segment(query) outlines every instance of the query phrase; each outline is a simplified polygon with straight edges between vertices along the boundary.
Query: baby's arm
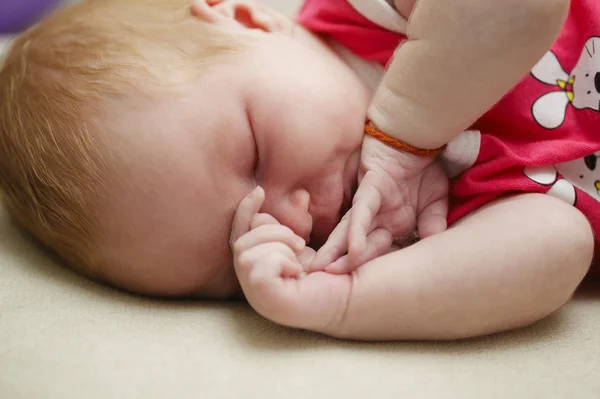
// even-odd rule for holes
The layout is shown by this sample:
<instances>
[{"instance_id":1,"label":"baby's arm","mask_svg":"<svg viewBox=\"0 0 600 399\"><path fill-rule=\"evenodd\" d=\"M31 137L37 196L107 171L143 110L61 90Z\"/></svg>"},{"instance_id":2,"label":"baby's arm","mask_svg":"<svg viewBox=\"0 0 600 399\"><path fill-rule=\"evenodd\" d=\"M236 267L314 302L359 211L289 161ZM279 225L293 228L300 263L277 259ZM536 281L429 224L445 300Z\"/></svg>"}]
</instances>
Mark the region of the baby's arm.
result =
<instances>
[{"instance_id":1,"label":"baby's arm","mask_svg":"<svg viewBox=\"0 0 600 399\"><path fill-rule=\"evenodd\" d=\"M344 318L329 333L334 336L368 340L423 339L452 339L470 337L513 329L534 323L561 307L570 297L587 272L593 255L594 239L588 220L576 208L552 197L539 194L525 194L497 201L469 216L450 229L404 249L373 260L358 269L353 275L352 290Z\"/></svg>"},{"instance_id":2,"label":"baby's arm","mask_svg":"<svg viewBox=\"0 0 600 399\"><path fill-rule=\"evenodd\" d=\"M408 40L399 47L374 97L367 114L375 128L412 146L423 149L438 149L471 125L521 79L543 55L558 34L568 10L569 0L451 0L396 0L396 7L405 13L412 9L408 25ZM422 239L446 230L447 198L448 184L433 156L420 156L397 150L371 137L365 137L362 149L359 185L351 210L318 253L310 270L350 271L365 261L370 260L391 237L399 241L416 228ZM339 258L338 265L332 262Z\"/></svg>"},{"instance_id":3,"label":"baby's arm","mask_svg":"<svg viewBox=\"0 0 600 399\"><path fill-rule=\"evenodd\" d=\"M489 109L525 75L545 53L559 33L569 7L569 0L452 0L418 0L410 15L407 40L398 48L381 85L375 95L368 113L369 117L380 130L419 148L437 148L447 143ZM395 0L400 11L410 9L415 0Z\"/></svg>"},{"instance_id":4,"label":"baby's arm","mask_svg":"<svg viewBox=\"0 0 600 399\"><path fill-rule=\"evenodd\" d=\"M498 332L531 324L556 310L567 301L586 273L593 255L594 241L589 223L577 209L549 196L534 194L521 195L496 202L466 218L451 229L409 247L378 258L362 266L351 275L335 275L318 271L301 278L302 266L295 255L302 247L295 242L297 236L267 215L257 214L265 195L261 192L242 201L235 218L232 236L236 271L246 298L256 311L275 322L293 327L307 329L342 338L367 340L453 339Z\"/></svg>"}]
</instances>

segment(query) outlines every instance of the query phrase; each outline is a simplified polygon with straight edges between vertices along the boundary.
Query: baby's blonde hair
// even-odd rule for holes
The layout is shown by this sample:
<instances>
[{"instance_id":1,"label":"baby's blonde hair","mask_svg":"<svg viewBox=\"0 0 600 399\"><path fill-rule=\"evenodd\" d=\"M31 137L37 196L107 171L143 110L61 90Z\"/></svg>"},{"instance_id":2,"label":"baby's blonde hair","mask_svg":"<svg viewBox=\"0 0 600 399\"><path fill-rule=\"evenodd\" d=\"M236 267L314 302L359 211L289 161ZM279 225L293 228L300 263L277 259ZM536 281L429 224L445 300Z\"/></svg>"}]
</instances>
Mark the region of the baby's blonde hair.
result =
<instances>
[{"instance_id":1,"label":"baby's blonde hair","mask_svg":"<svg viewBox=\"0 0 600 399\"><path fill-rule=\"evenodd\" d=\"M101 265L106 261L99 242L104 241L100 208L104 206L111 179L117 175L103 120L110 117L111 103L135 95L149 95L157 87L174 87L192 79L204 70L203 65L224 55L233 53L243 47L236 38L215 26L204 23L190 15L186 0L91 0L60 11L21 35L15 42L0 71L0 192L2 201L15 221L74 268L101 279Z\"/></svg>"}]
</instances>

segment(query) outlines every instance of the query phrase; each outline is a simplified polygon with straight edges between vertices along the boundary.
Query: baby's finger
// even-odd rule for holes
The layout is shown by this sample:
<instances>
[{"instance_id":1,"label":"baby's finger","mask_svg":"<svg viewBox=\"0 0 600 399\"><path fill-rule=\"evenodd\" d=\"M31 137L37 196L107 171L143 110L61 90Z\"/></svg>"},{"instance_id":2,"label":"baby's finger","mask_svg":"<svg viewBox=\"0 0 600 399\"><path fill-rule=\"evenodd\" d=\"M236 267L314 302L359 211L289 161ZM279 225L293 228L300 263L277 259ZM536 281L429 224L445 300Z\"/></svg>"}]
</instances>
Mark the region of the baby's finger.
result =
<instances>
[{"instance_id":1,"label":"baby's finger","mask_svg":"<svg viewBox=\"0 0 600 399\"><path fill-rule=\"evenodd\" d=\"M367 236L371 231L373 222L380 209L382 201L381 195L379 191L371 182L373 174L368 171L358 188L354 198L348 236L349 247L348 252L351 258L359 258L366 248L367 242Z\"/></svg>"},{"instance_id":2,"label":"baby's finger","mask_svg":"<svg viewBox=\"0 0 600 399\"><path fill-rule=\"evenodd\" d=\"M278 266L280 271L278 275L291 276L295 276L303 271L302 266L297 262L295 253L285 244L277 242L270 242L253 247L241 254L236 263L236 272L241 280L246 277L256 269L261 269L274 267L275 260L282 264Z\"/></svg>"},{"instance_id":3,"label":"baby's finger","mask_svg":"<svg viewBox=\"0 0 600 399\"><path fill-rule=\"evenodd\" d=\"M367 246L365 251L359 259L359 264L355 266L359 266L362 265L376 258L384 255L390 252L394 239L393 235L387 230L383 228L377 228L368 235L367 240Z\"/></svg>"},{"instance_id":4,"label":"baby's finger","mask_svg":"<svg viewBox=\"0 0 600 399\"><path fill-rule=\"evenodd\" d=\"M243 235L250 231L251 227L251 223L254 217L259 211L264 201L265 197L264 191L261 187L257 186L254 190L249 193L240 203L237 208L234 216L230 238L230 245L232 245Z\"/></svg>"},{"instance_id":5,"label":"baby's finger","mask_svg":"<svg viewBox=\"0 0 600 399\"><path fill-rule=\"evenodd\" d=\"M297 235L288 227L278 224L265 224L253 229L239 238L233 245L233 252L236 254L240 254L254 247L267 243L283 243L297 253L301 251L305 246L305 241Z\"/></svg>"},{"instance_id":6,"label":"baby's finger","mask_svg":"<svg viewBox=\"0 0 600 399\"><path fill-rule=\"evenodd\" d=\"M393 242L393 237L388 231L382 228L378 228L369 234L367 238L367 243L366 248L359 258L353 259L347 255L342 257L327 267L325 271L332 274L349 274L355 271L359 267L368 262L378 257L389 253Z\"/></svg>"},{"instance_id":7,"label":"baby's finger","mask_svg":"<svg viewBox=\"0 0 600 399\"><path fill-rule=\"evenodd\" d=\"M449 182L445 172L439 163L431 166L423 177L421 188L419 195L418 218L417 228L420 238L425 238L447 230L448 198Z\"/></svg>"},{"instance_id":8,"label":"baby's finger","mask_svg":"<svg viewBox=\"0 0 600 399\"><path fill-rule=\"evenodd\" d=\"M313 249L307 246L305 246L303 250L298 253L296 257L298 261L303 267L306 270L308 270L310 265L313 261L316 255L316 251Z\"/></svg>"},{"instance_id":9,"label":"baby's finger","mask_svg":"<svg viewBox=\"0 0 600 399\"><path fill-rule=\"evenodd\" d=\"M280 242L270 242L262 244L250 248L240 254L237 258L237 266L244 268L251 268L256 266L260 266L261 261L271 253L278 253L291 259L296 259L296 255L290 247Z\"/></svg>"},{"instance_id":10,"label":"baby's finger","mask_svg":"<svg viewBox=\"0 0 600 399\"><path fill-rule=\"evenodd\" d=\"M254 216L251 223L251 229L254 229L258 227L263 225L270 224L278 225L280 224L272 215L264 213L259 213Z\"/></svg>"},{"instance_id":11,"label":"baby's finger","mask_svg":"<svg viewBox=\"0 0 600 399\"><path fill-rule=\"evenodd\" d=\"M447 228L448 198L445 197L431 204L424 209L419 216L418 221L418 233L420 238L423 239L445 231Z\"/></svg>"},{"instance_id":12,"label":"baby's finger","mask_svg":"<svg viewBox=\"0 0 600 399\"><path fill-rule=\"evenodd\" d=\"M331 274L338 275L348 274L352 273L354 269L351 269L348 255L344 255L336 260L332 263L327 266L323 271Z\"/></svg>"},{"instance_id":13,"label":"baby's finger","mask_svg":"<svg viewBox=\"0 0 600 399\"><path fill-rule=\"evenodd\" d=\"M269 252L266 256L261 259L260 264L252 269L248 277L249 283L256 284L262 282L269 282L272 284L274 279L287 278L298 278L303 276L304 270L302 266L294 259L292 259L278 252Z\"/></svg>"},{"instance_id":14,"label":"baby's finger","mask_svg":"<svg viewBox=\"0 0 600 399\"><path fill-rule=\"evenodd\" d=\"M323 271L325 267L333 262L347 252L347 239L351 209L349 210L332 232L325 243L317 252L312 262L308 268L308 272Z\"/></svg>"},{"instance_id":15,"label":"baby's finger","mask_svg":"<svg viewBox=\"0 0 600 399\"><path fill-rule=\"evenodd\" d=\"M193 15L197 15L199 13L204 10L205 6L209 8L213 6L218 4L218 3L223 0L191 0L189 3L192 10Z\"/></svg>"},{"instance_id":16,"label":"baby's finger","mask_svg":"<svg viewBox=\"0 0 600 399\"><path fill-rule=\"evenodd\" d=\"M200 0L201 1L195 0L191 0L190 3L190 11L192 15L197 16L203 15L210 7L210 3Z\"/></svg>"}]
</instances>

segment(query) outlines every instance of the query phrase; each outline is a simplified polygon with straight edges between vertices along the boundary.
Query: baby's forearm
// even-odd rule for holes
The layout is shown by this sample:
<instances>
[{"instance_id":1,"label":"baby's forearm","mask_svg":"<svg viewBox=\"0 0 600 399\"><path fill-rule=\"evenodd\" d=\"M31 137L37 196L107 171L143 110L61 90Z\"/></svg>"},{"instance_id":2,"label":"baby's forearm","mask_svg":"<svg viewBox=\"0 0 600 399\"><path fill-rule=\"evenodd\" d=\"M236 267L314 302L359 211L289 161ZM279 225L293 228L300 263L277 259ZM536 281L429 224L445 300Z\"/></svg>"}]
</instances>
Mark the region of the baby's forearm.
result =
<instances>
[{"instance_id":1,"label":"baby's forearm","mask_svg":"<svg viewBox=\"0 0 600 399\"><path fill-rule=\"evenodd\" d=\"M573 207L548 196L536 195L523 195L498 202L480 211L450 230L429 238L410 247L373 260L355 272L347 307L339 323L326 332L337 337L367 340L450 339L469 337L502 331L528 325L551 313L567 301L589 267L593 253L594 239L589 224L583 215Z\"/></svg>"},{"instance_id":2,"label":"baby's forearm","mask_svg":"<svg viewBox=\"0 0 600 399\"><path fill-rule=\"evenodd\" d=\"M468 127L522 79L550 47L557 36L568 11L569 0L419 0L412 11L408 27L408 40L398 48L381 85L376 92L368 113L370 118L382 131L420 148L437 148L449 141Z\"/></svg>"},{"instance_id":3,"label":"baby's forearm","mask_svg":"<svg viewBox=\"0 0 600 399\"><path fill-rule=\"evenodd\" d=\"M324 333L335 337L362 340L458 339L502 331L528 325L550 314L567 301L588 270L594 253L594 237L589 222L578 209L562 201L543 194L523 194L492 203L464 219L449 230L423 240L409 247L372 260L350 275L336 275L324 272L310 273L303 278L288 278L277 257L268 256L260 263L237 262L236 271L247 300L257 312L277 323Z\"/></svg>"}]
</instances>

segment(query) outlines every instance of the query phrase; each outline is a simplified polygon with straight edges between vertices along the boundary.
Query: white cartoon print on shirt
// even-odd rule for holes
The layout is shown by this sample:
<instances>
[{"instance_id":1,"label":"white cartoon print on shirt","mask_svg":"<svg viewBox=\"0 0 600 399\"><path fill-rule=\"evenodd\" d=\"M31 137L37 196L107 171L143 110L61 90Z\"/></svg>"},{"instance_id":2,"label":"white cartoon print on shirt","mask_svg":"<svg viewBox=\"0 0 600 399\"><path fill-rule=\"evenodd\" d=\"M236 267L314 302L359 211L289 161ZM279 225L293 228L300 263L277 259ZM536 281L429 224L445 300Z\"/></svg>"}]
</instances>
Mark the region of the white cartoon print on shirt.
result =
<instances>
[{"instance_id":1,"label":"white cartoon print on shirt","mask_svg":"<svg viewBox=\"0 0 600 399\"><path fill-rule=\"evenodd\" d=\"M551 166L537 167L525 167L525 175L537 183L546 186L551 186L547 194L565 201L573 205L577 205L577 196L575 187L588 194L593 198L600 202L600 151L583 158Z\"/></svg>"},{"instance_id":2,"label":"white cartoon print on shirt","mask_svg":"<svg viewBox=\"0 0 600 399\"><path fill-rule=\"evenodd\" d=\"M555 54L551 51L547 52L531 71L532 76L543 83L559 88L544 95L535 102L532 108L533 117L539 125L547 129L554 129L562 125L566 116L567 109L570 103L576 109L588 108L600 112L600 37L592 37L586 42L579 60L573 69L569 74L564 70Z\"/></svg>"}]
</instances>

